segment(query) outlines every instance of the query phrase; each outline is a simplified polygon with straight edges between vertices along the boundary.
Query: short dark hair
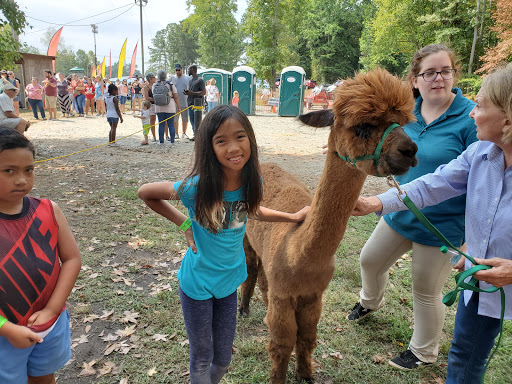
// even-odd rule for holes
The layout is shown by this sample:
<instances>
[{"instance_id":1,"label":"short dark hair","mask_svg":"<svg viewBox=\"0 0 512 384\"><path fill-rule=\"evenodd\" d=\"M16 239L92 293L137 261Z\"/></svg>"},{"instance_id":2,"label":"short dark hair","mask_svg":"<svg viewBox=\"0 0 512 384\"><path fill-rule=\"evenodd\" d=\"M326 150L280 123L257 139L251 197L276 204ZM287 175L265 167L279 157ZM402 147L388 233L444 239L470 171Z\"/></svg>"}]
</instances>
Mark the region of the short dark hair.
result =
<instances>
[{"instance_id":1,"label":"short dark hair","mask_svg":"<svg viewBox=\"0 0 512 384\"><path fill-rule=\"evenodd\" d=\"M33 145L25 136L20 133L15 129L7 128L0 128L0 152L4 151L4 150L20 148L26 148L32 153L35 158L35 150Z\"/></svg>"},{"instance_id":2,"label":"short dark hair","mask_svg":"<svg viewBox=\"0 0 512 384\"><path fill-rule=\"evenodd\" d=\"M117 91L118 90L117 86L113 83L112 83L110 84L109 84L108 88L108 92L110 95L113 91Z\"/></svg>"},{"instance_id":3,"label":"short dark hair","mask_svg":"<svg viewBox=\"0 0 512 384\"><path fill-rule=\"evenodd\" d=\"M43 73L48 73L52 74L52 72L48 69L47 69L43 71L45 72Z\"/></svg>"},{"instance_id":4,"label":"short dark hair","mask_svg":"<svg viewBox=\"0 0 512 384\"><path fill-rule=\"evenodd\" d=\"M234 119L243 127L250 141L251 154L242 171L242 186L243 194L249 216L255 215L262 199L262 182L258 158L258 150L254 131L248 118L239 108L227 105L219 105L207 114L198 129L195 144L194 166L192 170L182 183L178 190L180 194L190 178L198 176L195 213L197 222L203 227L216 234L220 230L219 223L225 185L225 178L221 165L216 156L212 142L214 136L222 124L229 119Z\"/></svg>"}]
</instances>

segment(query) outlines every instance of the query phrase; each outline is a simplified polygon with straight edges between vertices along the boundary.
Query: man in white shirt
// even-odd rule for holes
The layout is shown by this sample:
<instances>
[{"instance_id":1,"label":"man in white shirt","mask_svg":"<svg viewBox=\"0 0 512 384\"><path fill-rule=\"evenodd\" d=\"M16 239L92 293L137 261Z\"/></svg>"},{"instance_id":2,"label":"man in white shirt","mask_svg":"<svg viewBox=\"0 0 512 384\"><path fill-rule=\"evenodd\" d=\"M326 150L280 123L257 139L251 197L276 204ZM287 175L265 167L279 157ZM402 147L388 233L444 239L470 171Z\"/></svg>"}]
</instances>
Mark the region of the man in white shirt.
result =
<instances>
[{"instance_id":1,"label":"man in white shirt","mask_svg":"<svg viewBox=\"0 0 512 384\"><path fill-rule=\"evenodd\" d=\"M16 96L18 90L15 86L10 83L4 85L3 92L0 96L0 127L6 128L10 128L15 129L22 134L29 128L30 122L20 118L15 112L13 100Z\"/></svg>"},{"instance_id":2,"label":"man in white shirt","mask_svg":"<svg viewBox=\"0 0 512 384\"><path fill-rule=\"evenodd\" d=\"M182 124L182 133L181 137L189 139L186 133L188 122L188 111L186 110L187 102L187 96L183 92L188 89L190 78L189 76L183 74L183 70L181 64L175 64L175 75L171 75L170 81L174 84L177 89L178 96L180 104L183 110L179 115L175 116L174 123L176 138L178 138L179 126L179 119L181 116Z\"/></svg>"}]
</instances>

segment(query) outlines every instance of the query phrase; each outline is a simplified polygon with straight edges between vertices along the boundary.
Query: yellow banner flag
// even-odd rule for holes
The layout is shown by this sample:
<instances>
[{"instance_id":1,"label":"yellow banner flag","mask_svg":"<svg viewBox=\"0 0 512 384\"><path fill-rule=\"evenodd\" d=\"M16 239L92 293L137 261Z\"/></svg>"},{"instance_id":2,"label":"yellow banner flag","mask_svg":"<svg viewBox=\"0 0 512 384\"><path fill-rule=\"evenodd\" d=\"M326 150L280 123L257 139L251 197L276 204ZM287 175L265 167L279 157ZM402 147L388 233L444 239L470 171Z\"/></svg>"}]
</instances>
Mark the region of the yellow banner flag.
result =
<instances>
[{"instance_id":1,"label":"yellow banner flag","mask_svg":"<svg viewBox=\"0 0 512 384\"><path fill-rule=\"evenodd\" d=\"M102 63L102 73L101 71L102 75L102 78L105 78L105 56L104 59Z\"/></svg>"},{"instance_id":2,"label":"yellow banner flag","mask_svg":"<svg viewBox=\"0 0 512 384\"><path fill-rule=\"evenodd\" d=\"M127 39L126 39L122 47L120 54L118 65L118 79L121 79L123 73L125 58L126 53L126 49Z\"/></svg>"}]
</instances>

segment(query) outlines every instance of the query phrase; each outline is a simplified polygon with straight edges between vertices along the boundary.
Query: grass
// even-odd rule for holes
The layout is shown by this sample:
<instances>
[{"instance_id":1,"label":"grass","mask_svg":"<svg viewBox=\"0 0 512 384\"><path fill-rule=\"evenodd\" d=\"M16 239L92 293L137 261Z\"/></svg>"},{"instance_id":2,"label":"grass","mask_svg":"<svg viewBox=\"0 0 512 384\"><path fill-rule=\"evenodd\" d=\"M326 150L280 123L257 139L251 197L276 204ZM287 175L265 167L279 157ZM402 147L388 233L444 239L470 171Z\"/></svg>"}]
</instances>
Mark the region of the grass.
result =
<instances>
[{"instance_id":1,"label":"grass","mask_svg":"<svg viewBox=\"0 0 512 384\"><path fill-rule=\"evenodd\" d=\"M72 294L70 307L74 328L74 337L83 333L87 324L91 325L89 343L75 347L75 361L59 372L59 381L65 383L119 383L122 378L128 378L128 383L188 383L188 348L179 299L174 259L186 248L184 236L176 227L146 208L136 196L136 183L131 178L121 177L113 185L110 180L92 193L69 190L56 197L64 209L72 228L76 230L85 268L81 273L76 285L83 286ZM336 252L336 268L333 279L323 297L323 312L318 328L318 346L313 355L317 369L315 383L428 383L445 377L447 357L456 308L448 308L440 349L438 363L417 371L405 372L394 370L385 363L375 364L374 355L388 359L395 356L406 348L412 334L411 259L406 257L393 267L386 295L386 306L358 324L348 323L345 319L346 314L358 300L361 283L358 258L361 249L378 221L374 216L350 219L343 241ZM238 319L232 364L222 383L247 384L268 383L270 361L265 347L268 340L268 331L263 322L265 310L260 294L257 289L251 304L251 316ZM132 345L137 346L126 354L115 352L107 356L102 356L107 344L99 338L101 331L106 335L131 325L120 323L125 310L139 312ZM502 346L493 360L486 377L486 383L508 383L512 374L510 356L512 351L511 326L507 321ZM77 377L84 363L94 359L98 359L97 368L107 361L113 362L117 368L116 372L103 376ZM84 319L93 314L101 315L103 310L114 310L113 318L84 323ZM154 295L150 294L152 284L168 284L171 288ZM288 382L295 383L295 361L293 355L288 374ZM169 335L166 342L156 341L151 337L156 334ZM444 293L453 288L453 278L446 282ZM120 277L127 279L132 285L112 280ZM116 269L124 268L120 276L112 272ZM61 202L73 199L73 203L68 205ZM149 375L153 367L157 372Z\"/></svg>"}]
</instances>

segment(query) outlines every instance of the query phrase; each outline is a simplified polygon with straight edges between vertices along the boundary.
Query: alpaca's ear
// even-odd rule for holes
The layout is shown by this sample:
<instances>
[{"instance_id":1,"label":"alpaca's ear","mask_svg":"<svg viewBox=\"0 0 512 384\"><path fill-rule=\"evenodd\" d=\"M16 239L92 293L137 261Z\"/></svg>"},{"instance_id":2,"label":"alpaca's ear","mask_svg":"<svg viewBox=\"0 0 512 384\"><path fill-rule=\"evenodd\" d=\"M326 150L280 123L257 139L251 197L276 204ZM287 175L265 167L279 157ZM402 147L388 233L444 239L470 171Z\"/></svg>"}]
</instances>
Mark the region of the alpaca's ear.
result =
<instances>
[{"instance_id":1,"label":"alpaca's ear","mask_svg":"<svg viewBox=\"0 0 512 384\"><path fill-rule=\"evenodd\" d=\"M303 123L310 126L317 127L323 127L332 126L334 123L334 115L331 109L327 109L329 110L324 110L312 112L298 116L299 120Z\"/></svg>"}]
</instances>

